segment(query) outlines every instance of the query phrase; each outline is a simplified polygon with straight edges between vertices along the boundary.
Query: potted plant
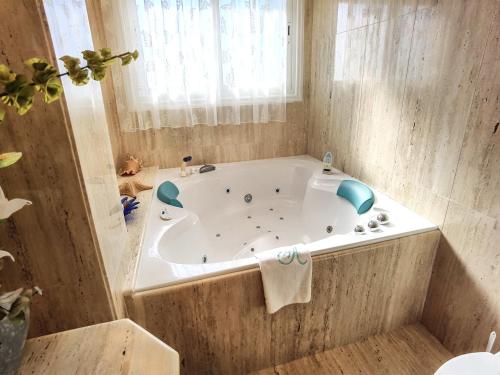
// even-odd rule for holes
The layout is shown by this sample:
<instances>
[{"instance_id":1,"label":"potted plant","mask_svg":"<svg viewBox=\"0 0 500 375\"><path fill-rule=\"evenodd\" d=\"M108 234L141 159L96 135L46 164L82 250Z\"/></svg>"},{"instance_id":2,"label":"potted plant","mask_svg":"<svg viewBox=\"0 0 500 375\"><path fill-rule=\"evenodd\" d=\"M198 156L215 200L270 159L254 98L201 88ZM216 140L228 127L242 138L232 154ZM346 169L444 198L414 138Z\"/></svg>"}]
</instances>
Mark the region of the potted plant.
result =
<instances>
[{"instance_id":1,"label":"potted plant","mask_svg":"<svg viewBox=\"0 0 500 375\"><path fill-rule=\"evenodd\" d=\"M0 93L0 101L7 107L11 107L19 115L23 115L30 111L37 93L41 94L45 103L52 103L61 97L63 90L60 78L68 75L73 84L79 86L87 84L91 78L99 82L105 77L107 68L116 61L121 61L121 65L126 65L139 57L137 51L113 55L110 49L104 48L97 51L86 50L82 52L83 58L86 62L85 66L80 66L80 59L72 56L64 56L60 58L67 71L61 74L45 59L36 57L26 60L25 64L31 72L31 78L14 72L6 65L0 63L0 86L4 86ZM22 358L22 351L26 339L29 326L30 305L33 296L43 294L40 288L35 286L31 288L20 288L14 291L0 292L0 374L7 375L16 374ZM31 205L30 201L23 199L16 199L8 200L0 186L0 223L6 221L12 214L26 206ZM0 168L5 168L17 162L23 155L19 152L0 153ZM8 252L0 249L0 271L5 266L7 261L14 261L14 257ZM6 110L0 107L0 123L5 119Z\"/></svg>"}]
</instances>

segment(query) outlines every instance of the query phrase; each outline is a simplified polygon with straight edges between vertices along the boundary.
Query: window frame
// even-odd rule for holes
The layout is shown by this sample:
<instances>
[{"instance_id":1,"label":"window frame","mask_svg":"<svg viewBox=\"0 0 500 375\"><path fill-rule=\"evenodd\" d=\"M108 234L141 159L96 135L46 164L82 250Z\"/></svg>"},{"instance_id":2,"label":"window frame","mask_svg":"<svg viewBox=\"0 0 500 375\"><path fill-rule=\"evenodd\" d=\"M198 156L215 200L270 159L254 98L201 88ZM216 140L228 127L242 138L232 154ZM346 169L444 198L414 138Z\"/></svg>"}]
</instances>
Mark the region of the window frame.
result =
<instances>
[{"instance_id":1,"label":"window frame","mask_svg":"<svg viewBox=\"0 0 500 375\"><path fill-rule=\"evenodd\" d=\"M304 28L304 16L305 0L286 0L287 4L287 23L288 29L287 52L287 87L285 101L286 103L301 102L303 99L303 60ZM190 102L186 101L178 101L160 104L167 110L181 110L188 106L201 108L205 106L205 101L200 99L193 98ZM268 97L246 98L244 97L239 100L240 105L246 105L272 103L274 99L279 99L282 97ZM224 107L234 103L233 99L223 96L221 92L221 86L219 83L218 88L218 95L220 102L216 105L219 107ZM219 80L222 81L222 62L220 58L220 42L218 45L218 72ZM149 100L140 98L136 103L146 111L149 106ZM218 22L219 16L218 7L214 7L214 16Z\"/></svg>"}]
</instances>

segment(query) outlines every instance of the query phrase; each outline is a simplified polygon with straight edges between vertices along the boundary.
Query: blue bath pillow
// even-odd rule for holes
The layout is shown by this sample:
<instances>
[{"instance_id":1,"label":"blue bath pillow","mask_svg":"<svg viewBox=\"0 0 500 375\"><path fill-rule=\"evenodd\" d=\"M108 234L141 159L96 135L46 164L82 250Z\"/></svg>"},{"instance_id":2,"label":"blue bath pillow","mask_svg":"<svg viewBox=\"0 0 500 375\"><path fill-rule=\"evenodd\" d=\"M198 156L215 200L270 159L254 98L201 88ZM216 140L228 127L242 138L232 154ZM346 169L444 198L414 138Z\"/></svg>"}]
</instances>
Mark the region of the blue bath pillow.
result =
<instances>
[{"instance_id":1,"label":"blue bath pillow","mask_svg":"<svg viewBox=\"0 0 500 375\"><path fill-rule=\"evenodd\" d=\"M181 202L179 200L175 199L171 199L169 202L165 202L168 204L172 206L179 207L179 208L183 208L183 206Z\"/></svg>"},{"instance_id":2,"label":"blue bath pillow","mask_svg":"<svg viewBox=\"0 0 500 375\"><path fill-rule=\"evenodd\" d=\"M343 180L340 185L337 191L337 195L344 198L350 202L356 209L358 214L362 214L368 211L372 206L374 202L374 196L373 192L369 187L362 183L358 181L352 180Z\"/></svg>"},{"instance_id":3,"label":"blue bath pillow","mask_svg":"<svg viewBox=\"0 0 500 375\"><path fill-rule=\"evenodd\" d=\"M169 181L165 181L158 187L157 191L157 195L158 199L167 204L182 208L181 202L176 199L179 194L179 190L176 185Z\"/></svg>"}]
</instances>

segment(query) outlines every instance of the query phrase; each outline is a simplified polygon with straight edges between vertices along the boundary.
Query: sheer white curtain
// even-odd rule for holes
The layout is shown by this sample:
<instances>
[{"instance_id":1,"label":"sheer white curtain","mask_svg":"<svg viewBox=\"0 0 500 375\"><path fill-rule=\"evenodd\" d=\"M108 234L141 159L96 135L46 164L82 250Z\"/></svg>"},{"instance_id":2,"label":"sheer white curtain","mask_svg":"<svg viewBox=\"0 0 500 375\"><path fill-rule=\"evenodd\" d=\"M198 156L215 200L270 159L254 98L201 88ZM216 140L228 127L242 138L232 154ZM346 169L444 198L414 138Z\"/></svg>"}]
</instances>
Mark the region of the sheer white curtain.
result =
<instances>
[{"instance_id":1,"label":"sheer white curtain","mask_svg":"<svg viewBox=\"0 0 500 375\"><path fill-rule=\"evenodd\" d=\"M286 121L287 55L287 11L286 0L102 0L102 10L107 44L115 51L139 49L140 59L119 72L115 69L113 75L121 126L124 131L153 128L190 126L200 124L215 125L222 124L265 123L275 121Z\"/></svg>"}]
</instances>

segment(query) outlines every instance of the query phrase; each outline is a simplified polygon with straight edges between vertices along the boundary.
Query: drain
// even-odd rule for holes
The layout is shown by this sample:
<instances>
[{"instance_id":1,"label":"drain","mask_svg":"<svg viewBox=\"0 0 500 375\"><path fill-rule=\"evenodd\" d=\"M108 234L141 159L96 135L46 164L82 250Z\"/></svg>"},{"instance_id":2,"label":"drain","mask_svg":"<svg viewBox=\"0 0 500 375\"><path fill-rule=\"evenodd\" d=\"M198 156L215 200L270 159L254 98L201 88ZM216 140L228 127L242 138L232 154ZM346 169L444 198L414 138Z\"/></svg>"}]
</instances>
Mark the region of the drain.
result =
<instances>
[{"instance_id":1,"label":"drain","mask_svg":"<svg viewBox=\"0 0 500 375\"><path fill-rule=\"evenodd\" d=\"M217 232L216 237L220 237L221 235L222 234L218 233Z\"/></svg>"},{"instance_id":2,"label":"drain","mask_svg":"<svg viewBox=\"0 0 500 375\"><path fill-rule=\"evenodd\" d=\"M280 193L280 188L279 187L275 189L276 194L277 193Z\"/></svg>"},{"instance_id":3,"label":"drain","mask_svg":"<svg viewBox=\"0 0 500 375\"><path fill-rule=\"evenodd\" d=\"M252 201L253 198L252 195L249 193L244 196L244 201L247 203L253 202Z\"/></svg>"},{"instance_id":4,"label":"drain","mask_svg":"<svg viewBox=\"0 0 500 375\"><path fill-rule=\"evenodd\" d=\"M203 255L202 258L202 262L203 264L207 263L207 255Z\"/></svg>"},{"instance_id":5,"label":"drain","mask_svg":"<svg viewBox=\"0 0 500 375\"><path fill-rule=\"evenodd\" d=\"M326 232L328 233L332 233L333 229L333 226L330 225L326 227Z\"/></svg>"},{"instance_id":6,"label":"drain","mask_svg":"<svg viewBox=\"0 0 500 375\"><path fill-rule=\"evenodd\" d=\"M284 218L282 217L280 217L280 220L284 220Z\"/></svg>"},{"instance_id":7,"label":"drain","mask_svg":"<svg viewBox=\"0 0 500 375\"><path fill-rule=\"evenodd\" d=\"M229 194L231 190L230 188L226 188L225 192L226 190L226 194L227 192Z\"/></svg>"}]
</instances>

